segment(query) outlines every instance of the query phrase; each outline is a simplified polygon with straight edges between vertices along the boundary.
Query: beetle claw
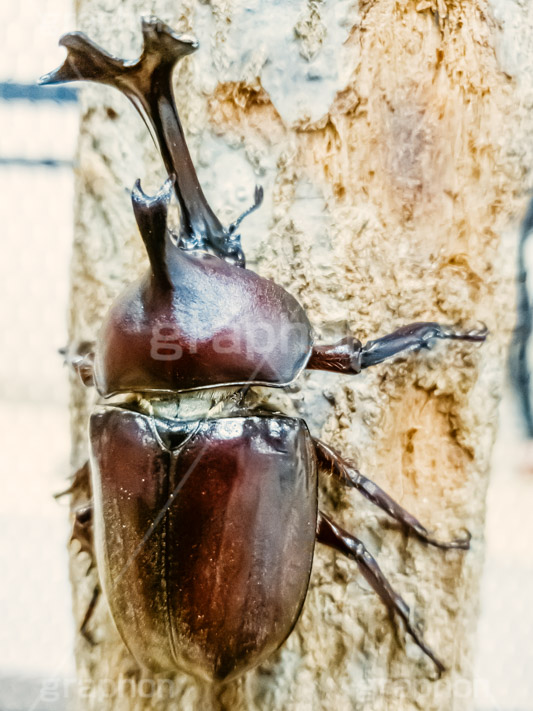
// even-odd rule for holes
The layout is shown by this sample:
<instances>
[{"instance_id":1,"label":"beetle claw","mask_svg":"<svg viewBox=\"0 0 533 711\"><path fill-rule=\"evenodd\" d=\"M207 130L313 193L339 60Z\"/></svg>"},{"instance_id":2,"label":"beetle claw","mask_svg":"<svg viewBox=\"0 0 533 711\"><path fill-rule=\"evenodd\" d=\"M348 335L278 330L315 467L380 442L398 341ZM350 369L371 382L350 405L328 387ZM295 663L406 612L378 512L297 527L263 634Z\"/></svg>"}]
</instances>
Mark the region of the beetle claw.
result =
<instances>
[{"instance_id":1,"label":"beetle claw","mask_svg":"<svg viewBox=\"0 0 533 711\"><path fill-rule=\"evenodd\" d=\"M317 526L317 541L322 543L345 555L355 561L364 577L387 608L392 616L396 615L402 620L407 632L422 651L434 664L439 678L446 668L425 641L422 634L417 625L412 622L410 608L396 591L392 587L380 568L377 562L365 547L363 543L324 514L319 511Z\"/></svg>"},{"instance_id":2,"label":"beetle claw","mask_svg":"<svg viewBox=\"0 0 533 711\"><path fill-rule=\"evenodd\" d=\"M413 526L413 529L422 541L434 547L444 550L450 550L454 549L465 550L469 550L472 536L469 531L465 531L465 537L454 539L450 541L441 541L430 536L426 528L422 526Z\"/></svg>"},{"instance_id":3,"label":"beetle claw","mask_svg":"<svg viewBox=\"0 0 533 711\"><path fill-rule=\"evenodd\" d=\"M254 192L254 201L253 205L244 212L229 226L228 230L228 234L231 235L234 233L243 220L255 211L260 207L263 201L264 197L264 192L262 186L256 185Z\"/></svg>"},{"instance_id":4,"label":"beetle claw","mask_svg":"<svg viewBox=\"0 0 533 711\"><path fill-rule=\"evenodd\" d=\"M461 331L451 326L441 328L441 333L436 335L436 337L477 342L481 342L485 341L489 333L488 327L482 322L479 327L466 331Z\"/></svg>"}]
</instances>

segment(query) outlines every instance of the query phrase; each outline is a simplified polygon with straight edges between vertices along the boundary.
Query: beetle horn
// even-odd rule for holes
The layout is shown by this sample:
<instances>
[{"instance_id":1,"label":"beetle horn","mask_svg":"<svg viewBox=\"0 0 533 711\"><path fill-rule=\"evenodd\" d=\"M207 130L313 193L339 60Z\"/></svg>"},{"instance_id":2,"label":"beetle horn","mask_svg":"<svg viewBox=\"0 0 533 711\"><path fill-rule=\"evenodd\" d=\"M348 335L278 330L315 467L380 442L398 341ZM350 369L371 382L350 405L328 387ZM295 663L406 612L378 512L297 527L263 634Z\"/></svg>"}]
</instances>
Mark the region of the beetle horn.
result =
<instances>
[{"instance_id":1,"label":"beetle horn","mask_svg":"<svg viewBox=\"0 0 533 711\"><path fill-rule=\"evenodd\" d=\"M173 187L173 176L171 176L154 196L147 196L142 189L140 180L137 180L131 194L133 209L139 230L147 251L153 275L159 286L169 289L173 286L167 268L165 251L167 238L167 223L168 207Z\"/></svg>"},{"instance_id":2,"label":"beetle horn","mask_svg":"<svg viewBox=\"0 0 533 711\"><path fill-rule=\"evenodd\" d=\"M180 205L182 241L199 247L210 246L219 256L244 267L244 258L238 237L224 228L207 202L200 185L188 150L172 92L171 75L176 61L198 49L197 41L185 36L179 36L167 25L153 16L142 19L142 29L144 44L141 56L135 61L122 60L107 53L84 34L75 32L64 35L59 42L68 50L67 58L61 67L41 77L40 84L46 84L82 80L95 81L116 87L127 96L141 115L160 151L169 176L173 175L174 188Z\"/></svg>"}]
</instances>

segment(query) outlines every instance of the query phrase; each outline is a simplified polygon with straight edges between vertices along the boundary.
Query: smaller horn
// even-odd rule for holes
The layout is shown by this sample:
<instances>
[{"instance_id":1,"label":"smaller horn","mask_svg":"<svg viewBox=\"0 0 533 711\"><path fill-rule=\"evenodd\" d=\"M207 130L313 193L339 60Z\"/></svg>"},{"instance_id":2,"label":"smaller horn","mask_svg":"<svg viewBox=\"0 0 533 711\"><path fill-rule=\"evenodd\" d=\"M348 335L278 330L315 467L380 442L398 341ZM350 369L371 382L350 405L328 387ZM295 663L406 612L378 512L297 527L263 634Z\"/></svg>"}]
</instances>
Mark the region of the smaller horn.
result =
<instances>
[{"instance_id":1,"label":"smaller horn","mask_svg":"<svg viewBox=\"0 0 533 711\"><path fill-rule=\"evenodd\" d=\"M164 288L171 289L172 285L167 268L166 255L168 206L174 186L174 176L170 176L155 196L147 196L142 189L140 180L137 180L131 194L133 209L139 230L147 251L153 275L158 285Z\"/></svg>"}]
</instances>

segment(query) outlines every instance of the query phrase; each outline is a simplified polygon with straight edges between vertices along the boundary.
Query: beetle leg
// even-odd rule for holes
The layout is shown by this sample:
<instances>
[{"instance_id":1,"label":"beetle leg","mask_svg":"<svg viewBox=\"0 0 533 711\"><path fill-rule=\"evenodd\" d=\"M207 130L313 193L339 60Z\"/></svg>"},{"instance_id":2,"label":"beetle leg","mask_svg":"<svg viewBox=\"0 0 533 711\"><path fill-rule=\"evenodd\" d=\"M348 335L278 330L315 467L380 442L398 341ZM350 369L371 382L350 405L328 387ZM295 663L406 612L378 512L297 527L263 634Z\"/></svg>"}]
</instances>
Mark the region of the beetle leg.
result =
<instances>
[{"instance_id":1,"label":"beetle leg","mask_svg":"<svg viewBox=\"0 0 533 711\"><path fill-rule=\"evenodd\" d=\"M377 485L363 475L349 462L340 456L335 450L325 443L317 439L313 438L317 458L319 463L325 470L329 471L346 486L355 488L366 498L381 509L424 542L441 549L456 549L469 550L471 537L469 533L464 537L447 542L440 541L432 537L427 529L411 514L404 509Z\"/></svg>"},{"instance_id":2,"label":"beetle leg","mask_svg":"<svg viewBox=\"0 0 533 711\"><path fill-rule=\"evenodd\" d=\"M486 326L468 331L462 331L450 326L446 326L433 322L415 322L401 327L392 333L380 338L369 341L364 345L359 341L351 336L345 337L336 344L330 345L314 346L306 368L353 374L359 373L363 369L377 364L402 352L407 352L431 347L432 343L435 339L450 339L480 342L485 340L488 333Z\"/></svg>"},{"instance_id":3,"label":"beetle leg","mask_svg":"<svg viewBox=\"0 0 533 711\"><path fill-rule=\"evenodd\" d=\"M75 507L71 506L71 510L74 517L70 542L71 543L76 540L80 543L80 552L85 552L89 554L91 561L89 570L93 567L94 563L93 526L93 510L89 460L77 470L72 479L71 485L65 490L55 494L54 498L58 499L67 495L74 495L76 499L85 498L84 503Z\"/></svg>"},{"instance_id":4,"label":"beetle leg","mask_svg":"<svg viewBox=\"0 0 533 711\"><path fill-rule=\"evenodd\" d=\"M74 522L70 542L77 541L80 543L80 552L87 552L91 559L91 562L88 571L94 566L93 520L93 505L90 501L88 504L77 508L74 512Z\"/></svg>"},{"instance_id":5,"label":"beetle leg","mask_svg":"<svg viewBox=\"0 0 533 711\"><path fill-rule=\"evenodd\" d=\"M189 37L176 35L169 26L152 16L142 18L143 50L138 60L129 61L113 57L82 33L75 32L64 35L59 42L69 51L63 65L39 79L41 84L86 80L114 86L127 96L141 115L161 153L168 175L172 177L177 198L180 204L181 240L185 246L202 248L207 244L215 253L231 262L244 266L244 258L238 235L224 228L210 206L201 188L185 139L173 96L171 77L175 63L198 49L198 43Z\"/></svg>"},{"instance_id":6,"label":"beetle leg","mask_svg":"<svg viewBox=\"0 0 533 711\"><path fill-rule=\"evenodd\" d=\"M85 386L90 387L94 386L94 350L95 344L92 342L84 341L71 347L70 345L60 349L59 352L64 358L64 363L74 370L78 375Z\"/></svg>"},{"instance_id":7,"label":"beetle leg","mask_svg":"<svg viewBox=\"0 0 533 711\"><path fill-rule=\"evenodd\" d=\"M86 574L88 574L95 565L94 543L93 536L93 505L91 499L86 503L73 509L74 518L70 543L75 540L79 542L80 546L79 552L86 552L91 559ZM65 490L55 495L54 499L73 494L77 495L84 494L89 497L91 496L90 467L88 460L76 472L69 487ZM94 588L92 596L79 629L80 633L92 646L96 643L87 629L97 604L101 591L98 582Z\"/></svg>"},{"instance_id":8,"label":"beetle leg","mask_svg":"<svg viewBox=\"0 0 533 711\"><path fill-rule=\"evenodd\" d=\"M68 488L53 495L55 499L59 499L64 496L73 494L77 492L85 492L86 498L90 498L91 485L90 482L90 468L89 461L86 461L75 473L71 478L71 483Z\"/></svg>"},{"instance_id":9,"label":"beetle leg","mask_svg":"<svg viewBox=\"0 0 533 711\"><path fill-rule=\"evenodd\" d=\"M423 348L430 348L434 339L450 339L480 342L484 341L488 333L488 328L484 324L481 328L468 331L462 331L450 326L445 326L432 322L418 322L401 327L391 334L375 340L367 342L362 348L361 361L361 367L365 368L379 363L401 352L416 350Z\"/></svg>"},{"instance_id":10,"label":"beetle leg","mask_svg":"<svg viewBox=\"0 0 533 711\"><path fill-rule=\"evenodd\" d=\"M90 563L87 571L87 575L95 565L94 541L93 532L93 505L91 500L88 504L79 507L74 510L74 520L72 533L70 542L77 540L80 544L80 552L86 552L90 558ZM93 646L95 643L93 638L88 629L89 624L91 620L101 592L99 582L94 587L92 596L79 629L81 635L85 638L87 642ZM88 461L80 471L85 471L88 475L89 469Z\"/></svg>"},{"instance_id":11,"label":"beetle leg","mask_svg":"<svg viewBox=\"0 0 533 711\"><path fill-rule=\"evenodd\" d=\"M95 565L94 543L93 536L93 507L92 502L87 505L75 510L73 529L70 541L77 540L80 544L80 552L86 552L90 557L90 563L86 574L88 574ZM88 629L88 625L91 620L101 592L98 582L94 587L92 596L79 629L80 633L92 647L95 643L94 640Z\"/></svg>"},{"instance_id":12,"label":"beetle leg","mask_svg":"<svg viewBox=\"0 0 533 711\"><path fill-rule=\"evenodd\" d=\"M257 210L261 205L263 201L264 196L264 192L262 186L256 185L254 192L254 203L237 218L228 228L228 234L232 235L237 229L244 219Z\"/></svg>"},{"instance_id":13,"label":"beetle leg","mask_svg":"<svg viewBox=\"0 0 533 711\"><path fill-rule=\"evenodd\" d=\"M311 355L305 369L319 370L349 374L356 374L361 371L362 343L357 339L352 336L347 336L336 343L331 345L317 345L313 346Z\"/></svg>"},{"instance_id":14,"label":"beetle leg","mask_svg":"<svg viewBox=\"0 0 533 711\"><path fill-rule=\"evenodd\" d=\"M394 590L382 572L377 563L361 541L340 527L327 516L319 511L317 526L317 540L321 543L325 544L342 553L356 562L362 574L392 615L396 612L404 623L407 631L421 650L432 660L436 667L439 677L446 668L425 642L420 632L410 619L410 609L403 599Z\"/></svg>"},{"instance_id":15,"label":"beetle leg","mask_svg":"<svg viewBox=\"0 0 533 711\"><path fill-rule=\"evenodd\" d=\"M96 644L91 634L88 629L88 625L91 620L99 598L102 591L98 583L94 588L92 596L79 629L80 633L92 647Z\"/></svg>"}]
</instances>

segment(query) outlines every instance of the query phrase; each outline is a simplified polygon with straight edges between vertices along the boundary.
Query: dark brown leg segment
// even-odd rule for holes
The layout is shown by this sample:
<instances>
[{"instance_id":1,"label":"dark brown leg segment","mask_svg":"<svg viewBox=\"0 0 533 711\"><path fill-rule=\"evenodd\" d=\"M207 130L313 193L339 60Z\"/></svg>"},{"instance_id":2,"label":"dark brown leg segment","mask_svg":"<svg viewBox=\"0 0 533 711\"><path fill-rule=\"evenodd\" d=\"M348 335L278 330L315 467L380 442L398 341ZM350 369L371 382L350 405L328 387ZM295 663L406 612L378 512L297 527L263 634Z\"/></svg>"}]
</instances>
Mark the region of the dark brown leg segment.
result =
<instances>
[{"instance_id":1,"label":"dark brown leg segment","mask_svg":"<svg viewBox=\"0 0 533 711\"><path fill-rule=\"evenodd\" d=\"M449 326L445 326L432 322L418 322L401 327L390 334L378 339L367 342L364 346L356 339L349 336L332 345L315 346L306 368L353 374L359 373L363 369L377 364L402 352L407 352L424 348L430 348L432 343L436 339L451 339L480 342L485 340L488 332L486 327L468 331L461 331Z\"/></svg>"},{"instance_id":2,"label":"dark brown leg segment","mask_svg":"<svg viewBox=\"0 0 533 711\"><path fill-rule=\"evenodd\" d=\"M69 487L55 496L56 499L69 494L79 497L83 496L89 499L86 503L73 509L74 518L70 542L78 541L80 545L80 552L86 552L90 558L90 562L87 573L95 566L95 560L93 530L93 505L90 499L91 495L90 468L88 460L75 474ZM99 584L96 584L90 601L80 627L80 634L93 646L94 641L88 629L89 624L97 604L101 591Z\"/></svg>"},{"instance_id":3,"label":"dark brown leg segment","mask_svg":"<svg viewBox=\"0 0 533 711\"><path fill-rule=\"evenodd\" d=\"M91 646L95 646L95 642L88 628L89 623L92 618L95 609L101 593L101 589L98 583L94 588L92 597L87 608L84 618L80 626L80 633Z\"/></svg>"},{"instance_id":4,"label":"dark brown leg segment","mask_svg":"<svg viewBox=\"0 0 533 711\"><path fill-rule=\"evenodd\" d=\"M95 563L93 532L93 507L92 502L75 510L74 515L74 521L71 541L76 540L80 543L80 552L85 552L89 554L90 558L90 563L87 573L94 567ZM92 645L94 645L94 640L88 629L89 624L91 620L101 592L98 582L94 588L93 593L82 622L80 626L80 632L85 639Z\"/></svg>"},{"instance_id":5,"label":"dark brown leg segment","mask_svg":"<svg viewBox=\"0 0 533 711\"><path fill-rule=\"evenodd\" d=\"M71 478L71 482L68 488L54 495L55 500L68 495L73 495L80 499L83 495L86 499L90 499L91 495L90 468L89 461L86 461L85 464L80 467Z\"/></svg>"},{"instance_id":6,"label":"dark brown leg segment","mask_svg":"<svg viewBox=\"0 0 533 711\"><path fill-rule=\"evenodd\" d=\"M449 542L441 542L431 537L428 531L417 519L404 509L379 487L360 473L351 463L344 459L331 447L318 439L313 439L319 465L332 474L346 486L355 488L366 498L381 509L424 542L441 549L457 549L468 550L470 543L470 533L462 538L453 540Z\"/></svg>"},{"instance_id":7,"label":"dark brown leg segment","mask_svg":"<svg viewBox=\"0 0 533 711\"><path fill-rule=\"evenodd\" d=\"M395 592L383 574L376 561L367 550L362 542L344 530L323 513L319 512L317 527L317 541L331 547L355 561L364 577L388 609L391 615L397 614L404 622L406 629L417 645L435 664L439 677L446 668L425 642L420 632L410 620L410 609L403 599Z\"/></svg>"},{"instance_id":8,"label":"dark brown leg segment","mask_svg":"<svg viewBox=\"0 0 533 711\"><path fill-rule=\"evenodd\" d=\"M91 565L89 569L93 567L95 559L94 554L93 527L93 507L92 502L79 508L74 511L74 520L72 533L70 542L77 540L80 544L80 552L87 552L91 558Z\"/></svg>"}]
</instances>

